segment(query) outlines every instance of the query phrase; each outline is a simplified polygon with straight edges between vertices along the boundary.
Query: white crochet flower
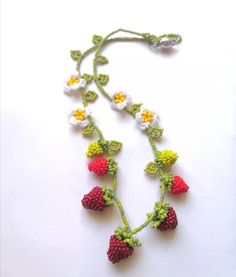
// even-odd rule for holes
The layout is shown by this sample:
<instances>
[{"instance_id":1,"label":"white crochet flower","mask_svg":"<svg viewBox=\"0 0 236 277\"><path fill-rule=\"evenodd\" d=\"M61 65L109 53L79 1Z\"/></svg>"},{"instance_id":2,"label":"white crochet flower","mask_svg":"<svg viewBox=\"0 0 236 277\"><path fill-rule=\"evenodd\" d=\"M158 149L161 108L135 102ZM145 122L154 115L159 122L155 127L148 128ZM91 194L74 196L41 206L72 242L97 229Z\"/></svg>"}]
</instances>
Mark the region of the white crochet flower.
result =
<instances>
[{"instance_id":1,"label":"white crochet flower","mask_svg":"<svg viewBox=\"0 0 236 277\"><path fill-rule=\"evenodd\" d=\"M159 119L158 115L154 112L147 109L141 107L141 108L140 112L137 113L135 117L136 120L139 125L139 127L143 130L147 129L149 127L154 125Z\"/></svg>"},{"instance_id":2,"label":"white crochet flower","mask_svg":"<svg viewBox=\"0 0 236 277\"><path fill-rule=\"evenodd\" d=\"M87 119L90 114L91 116L91 110L87 107L83 107L79 108L73 109L69 112L68 119L70 124L82 127L87 127L89 123L88 119Z\"/></svg>"},{"instance_id":3,"label":"white crochet flower","mask_svg":"<svg viewBox=\"0 0 236 277\"><path fill-rule=\"evenodd\" d=\"M71 76L65 81L63 92L64 90L64 93L69 94L69 95L73 93L74 92L79 91L80 88L85 86L86 82L86 81L78 76L79 75L74 74L73 75L69 75Z\"/></svg>"},{"instance_id":4,"label":"white crochet flower","mask_svg":"<svg viewBox=\"0 0 236 277\"><path fill-rule=\"evenodd\" d=\"M124 92L116 92L111 95L112 99L112 102L111 103L113 108L115 109L122 110L126 107L128 107L126 106L132 102L132 101L131 97Z\"/></svg>"}]
</instances>

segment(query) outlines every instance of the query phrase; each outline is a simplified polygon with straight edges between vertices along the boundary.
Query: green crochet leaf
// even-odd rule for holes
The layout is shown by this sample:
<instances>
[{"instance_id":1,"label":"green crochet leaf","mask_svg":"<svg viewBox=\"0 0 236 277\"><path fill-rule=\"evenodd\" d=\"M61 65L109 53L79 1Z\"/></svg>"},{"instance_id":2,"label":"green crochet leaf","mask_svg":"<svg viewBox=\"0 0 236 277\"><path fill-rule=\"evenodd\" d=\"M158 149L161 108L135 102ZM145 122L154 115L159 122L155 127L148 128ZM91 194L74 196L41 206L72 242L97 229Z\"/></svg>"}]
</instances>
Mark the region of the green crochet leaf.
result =
<instances>
[{"instance_id":1,"label":"green crochet leaf","mask_svg":"<svg viewBox=\"0 0 236 277\"><path fill-rule=\"evenodd\" d=\"M97 80L98 81L101 86L102 84L102 86L107 84L109 80L109 76L104 74L99 74Z\"/></svg>"},{"instance_id":2,"label":"green crochet leaf","mask_svg":"<svg viewBox=\"0 0 236 277\"><path fill-rule=\"evenodd\" d=\"M140 247L141 245L141 244L137 238L133 237L133 235L130 229L126 227L119 227L115 229L115 234L118 239L123 241L130 246L135 247Z\"/></svg>"},{"instance_id":3,"label":"green crochet leaf","mask_svg":"<svg viewBox=\"0 0 236 277\"><path fill-rule=\"evenodd\" d=\"M135 117L137 113L141 111L140 110L142 105L142 103L137 103L139 104L133 104L130 109L130 111Z\"/></svg>"},{"instance_id":4,"label":"green crochet leaf","mask_svg":"<svg viewBox=\"0 0 236 277\"><path fill-rule=\"evenodd\" d=\"M113 157L109 157L108 160L108 175L110 176L114 176L116 173L118 169L118 167L117 163Z\"/></svg>"},{"instance_id":5,"label":"green crochet leaf","mask_svg":"<svg viewBox=\"0 0 236 277\"><path fill-rule=\"evenodd\" d=\"M114 194L114 190L106 186L102 186L102 191L104 192L104 196L103 197L105 201L106 206L108 206L108 207L113 205L114 204L113 200Z\"/></svg>"},{"instance_id":6,"label":"green crochet leaf","mask_svg":"<svg viewBox=\"0 0 236 277\"><path fill-rule=\"evenodd\" d=\"M93 35L92 40L93 44L96 45L100 43L103 39L102 36L97 35Z\"/></svg>"},{"instance_id":7,"label":"green crochet leaf","mask_svg":"<svg viewBox=\"0 0 236 277\"><path fill-rule=\"evenodd\" d=\"M94 91L87 91L85 94L85 96L86 100L91 102L95 101L98 96L98 94Z\"/></svg>"},{"instance_id":8,"label":"green crochet leaf","mask_svg":"<svg viewBox=\"0 0 236 277\"><path fill-rule=\"evenodd\" d=\"M155 126L152 126L148 128L146 132L149 136L150 137L155 140L156 140L160 139L163 133L163 129L159 128Z\"/></svg>"},{"instance_id":9,"label":"green crochet leaf","mask_svg":"<svg viewBox=\"0 0 236 277\"><path fill-rule=\"evenodd\" d=\"M163 201L158 201L160 202L156 202L154 208L154 212L149 214L148 213L148 218L152 219L152 222L151 227L156 229L157 228L158 228L161 223L164 222L167 216L169 207L169 203L167 202L166 201L163 205Z\"/></svg>"},{"instance_id":10,"label":"green crochet leaf","mask_svg":"<svg viewBox=\"0 0 236 277\"><path fill-rule=\"evenodd\" d=\"M140 241L136 238L135 237L131 237L131 238L124 239L124 242L130 246L133 247L140 247L141 245Z\"/></svg>"},{"instance_id":11,"label":"green crochet leaf","mask_svg":"<svg viewBox=\"0 0 236 277\"><path fill-rule=\"evenodd\" d=\"M88 135L92 134L94 130L94 126L90 124L91 125L89 125L83 130L82 134L84 135Z\"/></svg>"},{"instance_id":12,"label":"green crochet leaf","mask_svg":"<svg viewBox=\"0 0 236 277\"><path fill-rule=\"evenodd\" d=\"M107 141L103 139L99 139L98 142L98 143L104 151L107 151L109 146L109 141Z\"/></svg>"},{"instance_id":13,"label":"green crochet leaf","mask_svg":"<svg viewBox=\"0 0 236 277\"><path fill-rule=\"evenodd\" d=\"M169 190L171 189L173 178L173 174L171 173L163 173L162 175L161 173L160 179L166 188Z\"/></svg>"},{"instance_id":14,"label":"green crochet leaf","mask_svg":"<svg viewBox=\"0 0 236 277\"><path fill-rule=\"evenodd\" d=\"M113 140L109 142L109 147L110 151L114 152L115 153L119 152L122 146L122 143L114 140Z\"/></svg>"},{"instance_id":15,"label":"green crochet leaf","mask_svg":"<svg viewBox=\"0 0 236 277\"><path fill-rule=\"evenodd\" d=\"M82 78L88 83L92 81L93 80L93 76L89 74L85 74L87 73L84 74L80 77Z\"/></svg>"},{"instance_id":16,"label":"green crochet leaf","mask_svg":"<svg viewBox=\"0 0 236 277\"><path fill-rule=\"evenodd\" d=\"M75 61L78 61L80 58L82 54L80 50L71 50L70 53L71 58Z\"/></svg>"},{"instance_id":17,"label":"green crochet leaf","mask_svg":"<svg viewBox=\"0 0 236 277\"><path fill-rule=\"evenodd\" d=\"M152 175L157 173L158 171L157 164L154 162L149 162L146 166L144 170L147 174Z\"/></svg>"},{"instance_id":18,"label":"green crochet leaf","mask_svg":"<svg viewBox=\"0 0 236 277\"><path fill-rule=\"evenodd\" d=\"M104 65L102 64L107 64L108 63L108 59L104 56L100 55L96 58L96 63L99 64Z\"/></svg>"}]
</instances>

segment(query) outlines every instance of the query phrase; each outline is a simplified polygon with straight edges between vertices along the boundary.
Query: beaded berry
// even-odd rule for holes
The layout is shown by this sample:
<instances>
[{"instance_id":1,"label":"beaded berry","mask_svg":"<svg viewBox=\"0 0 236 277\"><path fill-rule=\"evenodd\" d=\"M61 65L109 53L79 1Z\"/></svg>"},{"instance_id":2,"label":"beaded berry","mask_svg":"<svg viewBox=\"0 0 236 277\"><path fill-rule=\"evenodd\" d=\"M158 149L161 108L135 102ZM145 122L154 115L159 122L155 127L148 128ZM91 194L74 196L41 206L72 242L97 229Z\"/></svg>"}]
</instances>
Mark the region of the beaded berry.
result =
<instances>
[{"instance_id":1,"label":"beaded berry","mask_svg":"<svg viewBox=\"0 0 236 277\"><path fill-rule=\"evenodd\" d=\"M168 48L180 43L182 40L181 36L174 34L167 34L158 36L147 33L143 33L135 32L123 29L118 29L103 37L99 35L94 35L92 39L93 44L90 48L83 52L76 50L71 51L71 57L76 63L76 73L70 75L65 82L64 87L64 92L68 95L81 95L83 106L72 109L69 113L69 121L72 125L81 127L83 136L96 136L87 148L86 155L90 160L88 164L88 170L99 176L110 175L110 184L95 187L83 197L81 201L83 208L100 212L113 205L117 207L120 213L123 226L117 227L110 238L107 254L109 260L113 263L117 263L131 256L134 251L135 247L140 247L142 243L134 236L150 224L152 228L162 231L176 228L178 223L175 210L165 200L167 190L174 195L188 192L189 187L180 176L174 176L171 172L171 168L178 159L178 155L173 151L168 149L164 150L158 150L156 144L161 138L163 134L163 129L158 126L160 119L158 113L144 106L140 103L135 103L129 94L119 89L114 92L109 92L104 88L110 79L109 75L102 73L98 74L98 67L108 63L108 59L102 54L102 49L107 43L111 44L116 41L140 41L148 44L158 49L164 48ZM88 88L93 81L100 93L107 98L110 103L112 108L118 112L126 113L133 117L141 131L146 135L153 151L154 157L152 161L148 161L144 170L148 175L156 176L160 178L160 199L154 205L152 211L148 213L143 223L135 228L131 228L120 200L117 195L118 169L118 163L115 156L122 148L122 143L116 140L109 140L105 139L92 114L88 106L97 99L98 93ZM93 72L81 74L81 65L85 58L95 52L93 60ZM130 36L111 37L120 32L128 33Z\"/></svg>"}]
</instances>

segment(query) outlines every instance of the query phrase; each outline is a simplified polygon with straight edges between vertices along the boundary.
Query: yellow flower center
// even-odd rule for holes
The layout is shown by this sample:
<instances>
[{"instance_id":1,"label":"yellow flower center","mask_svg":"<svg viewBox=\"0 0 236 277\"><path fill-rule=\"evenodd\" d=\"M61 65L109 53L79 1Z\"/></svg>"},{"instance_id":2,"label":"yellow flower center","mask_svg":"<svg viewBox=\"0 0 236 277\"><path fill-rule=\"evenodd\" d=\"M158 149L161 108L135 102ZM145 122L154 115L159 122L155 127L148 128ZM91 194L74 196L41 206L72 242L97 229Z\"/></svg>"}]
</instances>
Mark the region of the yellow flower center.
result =
<instances>
[{"instance_id":1,"label":"yellow flower center","mask_svg":"<svg viewBox=\"0 0 236 277\"><path fill-rule=\"evenodd\" d=\"M154 115L153 114L152 112L145 110L144 112L143 110L141 117L143 122L147 123L151 123L153 120Z\"/></svg>"},{"instance_id":2,"label":"yellow flower center","mask_svg":"<svg viewBox=\"0 0 236 277\"><path fill-rule=\"evenodd\" d=\"M118 93L116 93L114 97L114 102L118 104L124 102L126 98L126 95L124 93L120 92Z\"/></svg>"},{"instance_id":3,"label":"yellow flower center","mask_svg":"<svg viewBox=\"0 0 236 277\"><path fill-rule=\"evenodd\" d=\"M85 119L86 115L86 114L85 110L79 109L77 109L77 110L73 112L73 116L74 116L76 120L80 120L83 121Z\"/></svg>"},{"instance_id":4,"label":"yellow flower center","mask_svg":"<svg viewBox=\"0 0 236 277\"><path fill-rule=\"evenodd\" d=\"M73 76L69 78L67 82L68 86L71 86L77 83L79 83L80 80L77 78L79 77Z\"/></svg>"}]
</instances>

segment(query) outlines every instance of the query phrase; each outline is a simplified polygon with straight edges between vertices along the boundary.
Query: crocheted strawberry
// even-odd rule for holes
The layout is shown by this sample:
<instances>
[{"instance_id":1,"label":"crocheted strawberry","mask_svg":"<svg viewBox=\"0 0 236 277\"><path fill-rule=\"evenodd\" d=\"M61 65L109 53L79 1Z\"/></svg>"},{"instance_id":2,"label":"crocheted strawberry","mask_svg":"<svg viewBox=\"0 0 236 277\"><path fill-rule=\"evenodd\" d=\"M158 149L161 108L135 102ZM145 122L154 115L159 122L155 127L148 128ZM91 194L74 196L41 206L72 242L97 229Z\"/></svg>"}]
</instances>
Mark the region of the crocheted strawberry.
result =
<instances>
[{"instance_id":1,"label":"crocheted strawberry","mask_svg":"<svg viewBox=\"0 0 236 277\"><path fill-rule=\"evenodd\" d=\"M95 159L88 164L88 167L89 171L95 172L94 173L98 176L103 176L107 174L108 168L108 160L106 158L102 157L99 157Z\"/></svg>"},{"instance_id":2,"label":"crocheted strawberry","mask_svg":"<svg viewBox=\"0 0 236 277\"><path fill-rule=\"evenodd\" d=\"M100 187L96 186L87 194L85 194L81 202L82 202L83 207L86 209L91 209L97 211L103 211L106 206L105 207L104 193Z\"/></svg>"},{"instance_id":3,"label":"crocheted strawberry","mask_svg":"<svg viewBox=\"0 0 236 277\"><path fill-rule=\"evenodd\" d=\"M113 189L109 188L105 186L101 188L102 187L95 186L87 195L86 193L81 201L82 204L85 209L90 209L96 211L102 211L107 207L111 206L113 203L113 197L114 193Z\"/></svg>"},{"instance_id":4,"label":"crocheted strawberry","mask_svg":"<svg viewBox=\"0 0 236 277\"><path fill-rule=\"evenodd\" d=\"M132 255L134 248L131 246L130 246L123 241L118 239L115 234L110 237L109 248L107 254L109 259L113 264L116 263L117 263L123 259L125 259Z\"/></svg>"},{"instance_id":5,"label":"crocheted strawberry","mask_svg":"<svg viewBox=\"0 0 236 277\"><path fill-rule=\"evenodd\" d=\"M177 225L178 223L176 214L173 208L171 207L170 206L168 210L167 217L166 216L165 221L161 223L158 227L159 230L161 231L165 231L169 229L174 229Z\"/></svg>"},{"instance_id":6,"label":"crocheted strawberry","mask_svg":"<svg viewBox=\"0 0 236 277\"><path fill-rule=\"evenodd\" d=\"M185 182L180 176L174 176L172 181L171 192L172 194L176 195L187 192L189 188L189 187Z\"/></svg>"},{"instance_id":7,"label":"crocheted strawberry","mask_svg":"<svg viewBox=\"0 0 236 277\"><path fill-rule=\"evenodd\" d=\"M118 263L120 260L125 259L132 255L134 248L135 247L139 247L142 245L141 244L137 238L133 236L133 234L130 228L126 226L124 227L118 227L116 228L114 233L110 238L109 248L107 252L108 257L111 262L114 263Z\"/></svg>"}]
</instances>

